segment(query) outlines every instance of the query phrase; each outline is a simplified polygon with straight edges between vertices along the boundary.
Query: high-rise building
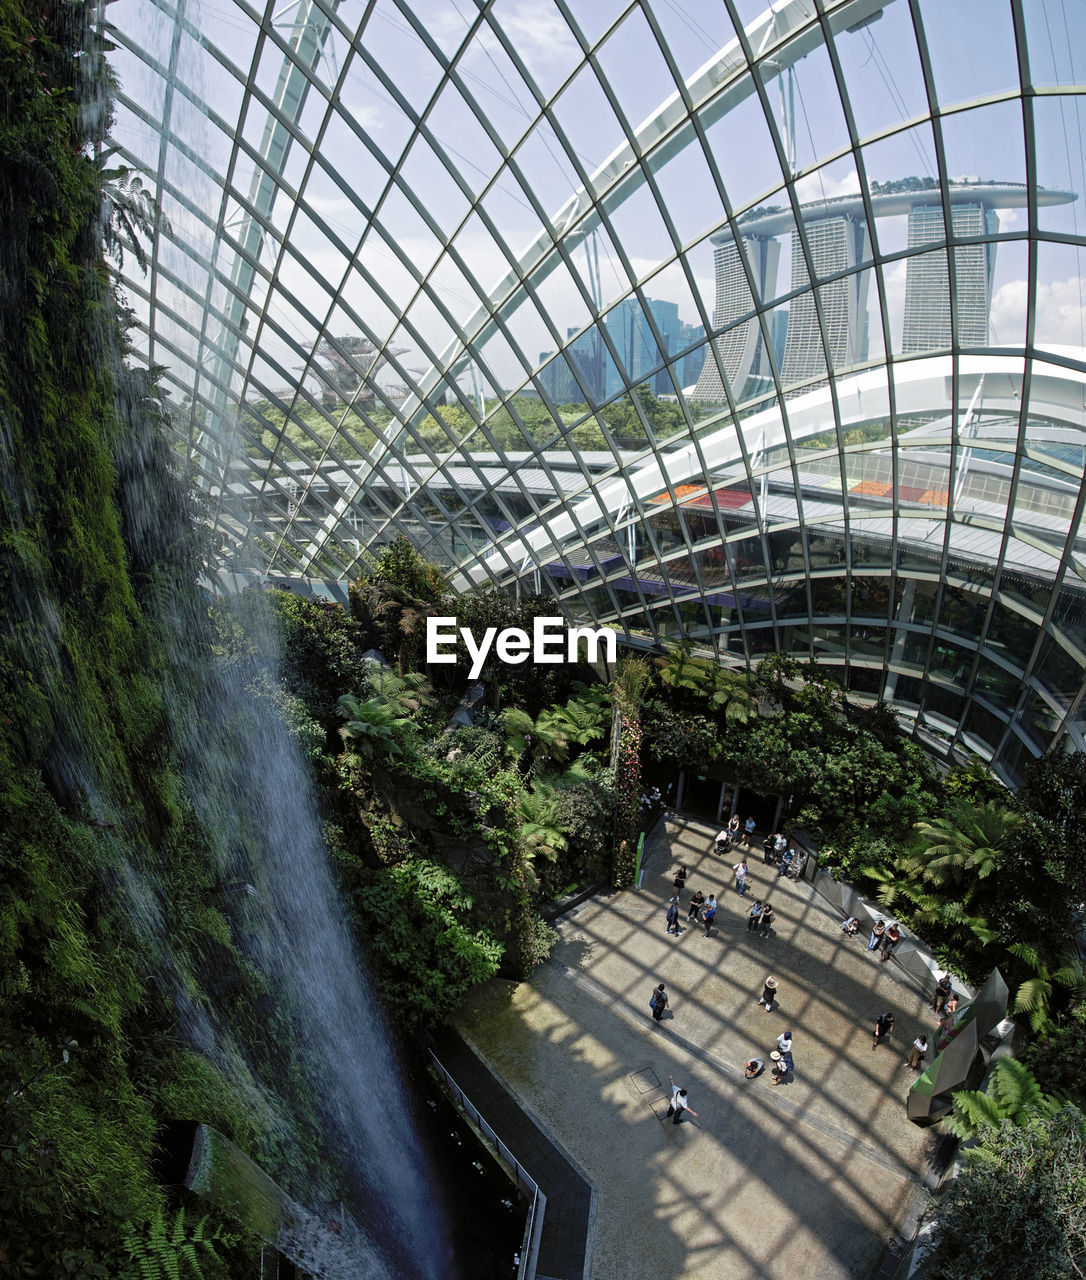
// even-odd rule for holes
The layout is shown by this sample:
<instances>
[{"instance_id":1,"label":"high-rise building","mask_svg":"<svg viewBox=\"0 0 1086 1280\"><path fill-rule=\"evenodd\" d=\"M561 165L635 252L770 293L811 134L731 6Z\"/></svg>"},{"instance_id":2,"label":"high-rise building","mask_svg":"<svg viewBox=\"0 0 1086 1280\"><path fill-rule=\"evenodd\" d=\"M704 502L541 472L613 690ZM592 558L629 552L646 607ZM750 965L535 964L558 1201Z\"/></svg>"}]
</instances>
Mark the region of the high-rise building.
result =
<instances>
[{"instance_id":1,"label":"high-rise building","mask_svg":"<svg viewBox=\"0 0 1086 1280\"><path fill-rule=\"evenodd\" d=\"M816 279L832 275L839 277L817 286L817 298L823 314L820 323L799 233L792 231L791 288L806 290L793 299L789 307L786 339L780 369L781 384L786 387L827 376L826 356L834 370L846 368L859 362L866 316L867 274L858 269L866 256L867 238L866 221L860 216L805 216L804 230Z\"/></svg>"},{"instance_id":2,"label":"high-rise building","mask_svg":"<svg viewBox=\"0 0 1086 1280\"><path fill-rule=\"evenodd\" d=\"M946 756L978 750L1008 779L1054 740L1086 746L1086 541L1079 535L1086 435L1082 217L1072 206L1086 181L1073 139L1074 73L1066 53L1086 41L1086 9L1065 4L1066 48L1018 4L917 4L904 0L780 0L719 6L720 45L693 64L644 5L589 22L591 5L532 0L548 48L528 38L513 3L450 7L409 0L304 0L269 21L247 5L206 6L194 39L193 8L117 0L108 24L119 88L112 144L162 208L147 247L148 273L127 253L120 276L133 313L133 358L163 369L178 454L201 489L224 564L344 594L370 555L403 532L460 587L475 582L548 593L567 619L620 628L639 646L685 639L741 664L776 651L834 666L854 697L885 698ZM999 251L1022 322L987 350L998 213L1018 209L1013 245ZM330 340L372 397L333 407L313 392L313 366ZM678 317L708 267L702 245L715 220L712 330L704 337ZM508 395L534 382L550 404L588 406L552 422L536 405L523 433ZM645 405L647 449L621 400L645 384L678 404ZM804 205L795 197L817 173L855 190ZM845 110L847 131L814 100L830 84ZM912 153L922 157L923 174L875 180ZM1012 182L947 178L947 168L1010 173ZM766 191L775 202L719 222ZM568 335L575 305L598 319ZM1040 304L1057 290L1066 321ZM524 354L555 345L563 352L536 362ZM977 46L974 9L984 9L985 33Z\"/></svg>"},{"instance_id":3,"label":"high-rise building","mask_svg":"<svg viewBox=\"0 0 1086 1280\"><path fill-rule=\"evenodd\" d=\"M712 343L693 394L695 399L720 402L726 398L722 373L736 401L744 400L749 377L760 372L764 357L762 332L755 311L755 304L740 248L759 292L763 297L768 286L775 282L780 254L780 243L772 236L742 235L738 243L730 235L715 243L714 254L716 293L713 328L724 331Z\"/></svg>"},{"instance_id":4,"label":"high-rise building","mask_svg":"<svg viewBox=\"0 0 1086 1280\"><path fill-rule=\"evenodd\" d=\"M951 348L951 296L947 248L938 248L907 259L904 322L901 350L908 354ZM955 275L954 292L958 345L962 347L987 345L996 242L990 241L952 248ZM995 208L982 202L961 200L951 204L952 237L994 236L998 229L998 214ZM946 241L943 207L940 203L913 204L908 217L908 248L913 249Z\"/></svg>"}]
</instances>

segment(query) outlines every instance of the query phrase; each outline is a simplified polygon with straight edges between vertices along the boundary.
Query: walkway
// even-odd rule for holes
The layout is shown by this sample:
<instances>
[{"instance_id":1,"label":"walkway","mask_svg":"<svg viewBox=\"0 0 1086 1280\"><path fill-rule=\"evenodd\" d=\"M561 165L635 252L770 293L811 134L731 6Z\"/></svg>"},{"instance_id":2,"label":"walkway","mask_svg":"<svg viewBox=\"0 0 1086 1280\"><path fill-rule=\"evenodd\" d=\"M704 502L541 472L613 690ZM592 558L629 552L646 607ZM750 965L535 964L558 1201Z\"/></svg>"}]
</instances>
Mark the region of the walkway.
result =
<instances>
[{"instance_id":1,"label":"walkway","mask_svg":"<svg viewBox=\"0 0 1086 1280\"><path fill-rule=\"evenodd\" d=\"M845 938L809 885L781 879L762 862L760 841L751 855L752 887L741 900L728 880L731 869L711 852L714 827L672 816L647 843L643 888L591 900L563 921L552 958L525 984L496 980L475 991L458 1016L457 1029L596 1189L584 1280L784 1280L867 1280L919 1199L919 1179L934 1138L905 1119L904 1098L913 1076L902 1063L911 1039L934 1024L925 998L865 951L866 940ZM665 933L664 908L678 861L691 869L683 904L696 887L722 901L712 936L693 926L678 938ZM742 1078L742 1065L749 1056L766 1056L785 1027L793 1031L796 1081L781 1087ZM745 912L753 896L770 896L776 911L775 934L763 942L746 931ZM667 1110L669 1073L687 1088L698 1119L678 1126L660 1119ZM877 1014L889 1008L898 1018L893 1044L871 1051L871 1028ZM662 1023L653 1022L647 1001L657 982L665 981L672 1001ZM769 973L779 978L779 1005L768 1016L756 1001Z\"/></svg>"}]
</instances>

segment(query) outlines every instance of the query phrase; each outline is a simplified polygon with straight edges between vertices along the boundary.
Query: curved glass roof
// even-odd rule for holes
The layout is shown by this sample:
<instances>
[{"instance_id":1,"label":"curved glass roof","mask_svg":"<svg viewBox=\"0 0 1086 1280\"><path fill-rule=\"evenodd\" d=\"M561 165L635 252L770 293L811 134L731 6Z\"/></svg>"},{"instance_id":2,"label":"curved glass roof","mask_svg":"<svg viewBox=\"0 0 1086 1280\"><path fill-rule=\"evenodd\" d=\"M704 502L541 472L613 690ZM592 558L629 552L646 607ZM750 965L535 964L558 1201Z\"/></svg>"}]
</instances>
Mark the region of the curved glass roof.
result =
<instances>
[{"instance_id":1,"label":"curved glass roof","mask_svg":"<svg viewBox=\"0 0 1086 1280\"><path fill-rule=\"evenodd\" d=\"M178 440L225 546L222 570L318 581L329 591L357 574L363 555L402 532L461 585L490 582L548 591L571 619L611 624L646 644L686 636L740 664L777 650L842 667L851 693L892 700L933 747L979 751L1008 778L1058 736L1082 745L1086 620L1086 543L1081 532L1086 421L1086 310L1084 306L1086 7L1068 0L717 0L296 0L259 9L242 0L117 0L106 10L120 90L114 135L123 162L146 173L163 209L143 276L129 254L125 281L140 356L165 370Z\"/></svg>"}]
</instances>

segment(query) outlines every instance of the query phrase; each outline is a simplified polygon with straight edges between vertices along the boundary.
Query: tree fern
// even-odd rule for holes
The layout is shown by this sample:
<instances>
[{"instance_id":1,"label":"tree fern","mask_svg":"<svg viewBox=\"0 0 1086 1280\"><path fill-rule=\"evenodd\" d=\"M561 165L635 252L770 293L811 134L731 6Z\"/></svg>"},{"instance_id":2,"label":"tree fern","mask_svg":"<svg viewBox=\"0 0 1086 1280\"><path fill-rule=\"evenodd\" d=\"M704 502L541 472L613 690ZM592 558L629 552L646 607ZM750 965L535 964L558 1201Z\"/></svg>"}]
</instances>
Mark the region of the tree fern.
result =
<instances>
[{"instance_id":1,"label":"tree fern","mask_svg":"<svg viewBox=\"0 0 1086 1280\"><path fill-rule=\"evenodd\" d=\"M1006 1057L998 1060L993 1066L985 1092L962 1090L954 1093L954 1110L946 1119L946 1126L957 1136L964 1139L972 1138L988 1128L997 1129L1002 1121L1009 1120L1020 1126L1026 1124L1031 1118L1052 1116L1063 1107L1063 1100L1044 1094L1029 1068L1016 1059Z\"/></svg>"}]
</instances>

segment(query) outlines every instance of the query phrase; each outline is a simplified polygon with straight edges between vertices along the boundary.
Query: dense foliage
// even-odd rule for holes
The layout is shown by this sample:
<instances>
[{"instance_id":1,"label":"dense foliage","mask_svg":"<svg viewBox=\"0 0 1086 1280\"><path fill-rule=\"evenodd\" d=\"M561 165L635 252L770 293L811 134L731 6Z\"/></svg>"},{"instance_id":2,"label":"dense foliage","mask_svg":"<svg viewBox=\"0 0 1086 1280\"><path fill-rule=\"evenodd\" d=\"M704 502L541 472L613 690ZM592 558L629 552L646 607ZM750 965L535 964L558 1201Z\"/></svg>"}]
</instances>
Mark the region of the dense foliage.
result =
<instances>
[{"instance_id":1,"label":"dense foliage","mask_svg":"<svg viewBox=\"0 0 1086 1280\"><path fill-rule=\"evenodd\" d=\"M1086 1260L1086 1140L1081 1112L1068 1107L1048 1117L1034 1116L1021 1125L1007 1119L989 1128L979 1143L966 1151L965 1164L940 1201L932 1251L923 1274L933 1280L1058 1280L1081 1273Z\"/></svg>"}]
</instances>

